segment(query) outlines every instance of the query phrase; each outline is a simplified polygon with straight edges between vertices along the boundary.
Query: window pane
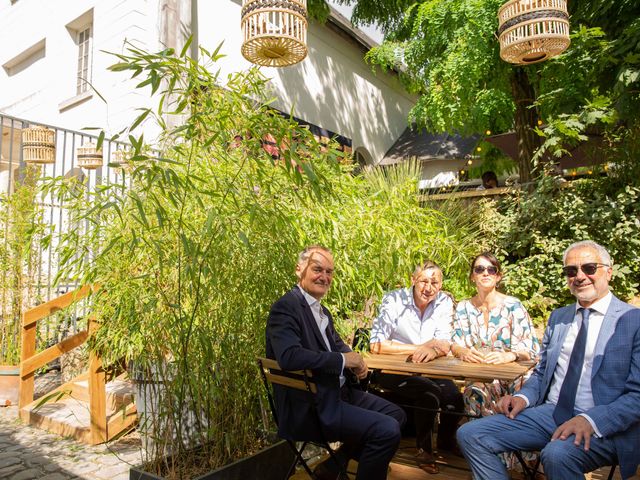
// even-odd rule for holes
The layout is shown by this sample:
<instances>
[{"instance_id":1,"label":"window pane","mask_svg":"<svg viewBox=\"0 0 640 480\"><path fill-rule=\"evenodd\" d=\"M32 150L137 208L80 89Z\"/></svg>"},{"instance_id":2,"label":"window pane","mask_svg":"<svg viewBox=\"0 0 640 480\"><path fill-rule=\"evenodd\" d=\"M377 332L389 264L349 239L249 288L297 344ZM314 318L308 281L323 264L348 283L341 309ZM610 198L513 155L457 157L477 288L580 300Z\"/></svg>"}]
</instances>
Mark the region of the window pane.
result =
<instances>
[{"instance_id":1,"label":"window pane","mask_svg":"<svg viewBox=\"0 0 640 480\"><path fill-rule=\"evenodd\" d=\"M90 71L91 53L91 26L89 26L78 33L77 37L78 51L77 76L77 94L87 91L91 73Z\"/></svg>"}]
</instances>

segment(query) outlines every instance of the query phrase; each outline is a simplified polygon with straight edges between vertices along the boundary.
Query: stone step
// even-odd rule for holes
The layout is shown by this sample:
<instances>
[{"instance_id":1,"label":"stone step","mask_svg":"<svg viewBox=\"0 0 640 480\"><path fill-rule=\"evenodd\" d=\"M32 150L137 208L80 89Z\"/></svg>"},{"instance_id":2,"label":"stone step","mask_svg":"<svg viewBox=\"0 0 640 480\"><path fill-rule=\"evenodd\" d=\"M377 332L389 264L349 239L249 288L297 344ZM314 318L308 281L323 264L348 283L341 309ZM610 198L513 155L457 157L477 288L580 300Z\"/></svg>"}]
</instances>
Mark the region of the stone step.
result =
<instances>
[{"instance_id":1,"label":"stone step","mask_svg":"<svg viewBox=\"0 0 640 480\"><path fill-rule=\"evenodd\" d=\"M92 443L90 427L91 423L89 406L89 402L81 401L66 394L59 397L54 397L43 403L37 401L22 409L20 413L22 420L40 428L56 433L62 436L69 436L85 443ZM123 405L118 409L107 411L107 438L111 438L135 421L136 415L135 405L131 403Z\"/></svg>"},{"instance_id":2,"label":"stone step","mask_svg":"<svg viewBox=\"0 0 640 480\"><path fill-rule=\"evenodd\" d=\"M134 402L135 398L135 389L133 384L127 380L118 378L107 383L105 387L106 391L106 407L108 412L113 412L120 409L125 405ZM88 403L89 401L89 384L88 379L72 380L70 396L77 400Z\"/></svg>"},{"instance_id":3,"label":"stone step","mask_svg":"<svg viewBox=\"0 0 640 480\"><path fill-rule=\"evenodd\" d=\"M58 387L45 396L34 401L20 410L20 417L24 422L63 436L69 436L86 443L93 444L105 441L105 432L95 431L92 436L89 396L88 371L76 378ZM105 384L106 440L110 439L130 428L135 423L137 416L134 400L134 386L123 373L123 375ZM102 423L96 418L97 426Z\"/></svg>"}]
</instances>

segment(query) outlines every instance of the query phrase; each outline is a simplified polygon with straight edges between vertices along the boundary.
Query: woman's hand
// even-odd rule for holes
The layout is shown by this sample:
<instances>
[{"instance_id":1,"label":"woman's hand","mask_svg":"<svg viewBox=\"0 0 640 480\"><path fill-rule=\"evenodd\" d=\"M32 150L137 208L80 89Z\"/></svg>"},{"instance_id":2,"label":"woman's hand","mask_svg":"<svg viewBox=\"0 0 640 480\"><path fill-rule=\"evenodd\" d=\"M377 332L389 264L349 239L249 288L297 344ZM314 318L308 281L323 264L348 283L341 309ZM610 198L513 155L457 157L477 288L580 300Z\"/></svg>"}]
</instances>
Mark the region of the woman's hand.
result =
<instances>
[{"instance_id":1,"label":"woman's hand","mask_svg":"<svg viewBox=\"0 0 640 480\"><path fill-rule=\"evenodd\" d=\"M447 340L441 340L435 339L428 342L431 346L435 349L439 356L447 355L451 349L451 343Z\"/></svg>"},{"instance_id":2,"label":"woman's hand","mask_svg":"<svg viewBox=\"0 0 640 480\"><path fill-rule=\"evenodd\" d=\"M488 364L501 364L513 362L517 359L517 355L513 352L492 351L486 354L484 358L484 362Z\"/></svg>"},{"instance_id":3,"label":"woman's hand","mask_svg":"<svg viewBox=\"0 0 640 480\"><path fill-rule=\"evenodd\" d=\"M484 360L482 354L473 347L469 348L462 347L456 345L454 355L464 362L475 363L482 363Z\"/></svg>"}]
</instances>

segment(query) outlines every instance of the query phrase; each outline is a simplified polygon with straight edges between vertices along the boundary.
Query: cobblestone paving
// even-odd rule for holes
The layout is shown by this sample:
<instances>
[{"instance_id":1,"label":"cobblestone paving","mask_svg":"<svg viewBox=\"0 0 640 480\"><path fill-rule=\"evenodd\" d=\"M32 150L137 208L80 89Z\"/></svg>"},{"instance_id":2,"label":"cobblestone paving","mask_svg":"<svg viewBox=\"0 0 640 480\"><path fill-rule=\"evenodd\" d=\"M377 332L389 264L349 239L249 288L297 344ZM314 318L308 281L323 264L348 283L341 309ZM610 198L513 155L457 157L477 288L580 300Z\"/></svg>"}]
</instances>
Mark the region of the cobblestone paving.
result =
<instances>
[{"instance_id":1,"label":"cobblestone paving","mask_svg":"<svg viewBox=\"0 0 640 480\"><path fill-rule=\"evenodd\" d=\"M16 406L0 408L0 480L68 480L72 479L101 480L129 480L129 466L141 464L139 435L132 433L108 445L89 446L68 438L64 438L30 426L22 424L18 418L18 410Z\"/></svg>"}]
</instances>

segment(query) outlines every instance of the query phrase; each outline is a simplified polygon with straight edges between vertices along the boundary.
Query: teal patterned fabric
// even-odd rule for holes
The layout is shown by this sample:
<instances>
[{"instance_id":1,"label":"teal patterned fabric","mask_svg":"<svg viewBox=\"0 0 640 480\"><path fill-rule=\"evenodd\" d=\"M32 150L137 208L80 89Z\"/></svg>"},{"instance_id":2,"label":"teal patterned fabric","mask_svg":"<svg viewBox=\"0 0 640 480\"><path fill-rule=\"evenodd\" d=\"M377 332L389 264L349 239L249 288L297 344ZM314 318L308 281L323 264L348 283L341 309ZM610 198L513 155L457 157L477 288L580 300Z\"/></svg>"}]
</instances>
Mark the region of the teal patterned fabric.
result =
<instances>
[{"instance_id":1,"label":"teal patterned fabric","mask_svg":"<svg viewBox=\"0 0 640 480\"><path fill-rule=\"evenodd\" d=\"M485 323L482 312L468 300L461 301L457 306L452 337L452 342L466 348L478 348L487 347L494 351L509 351L528 352L531 359L536 360L540 350L540 346L527 311L517 298L507 296L502 303L489 311L489 320ZM469 382L465 385L463 396L467 413L471 415L480 416L494 415L496 403L503 395L516 393L526 378L522 378L511 384L497 380L492 383L475 383ZM510 452L499 455L508 469L518 468L519 464L514 454ZM521 452L525 461L535 461L535 455L530 452Z\"/></svg>"},{"instance_id":2,"label":"teal patterned fabric","mask_svg":"<svg viewBox=\"0 0 640 480\"><path fill-rule=\"evenodd\" d=\"M489 347L494 351L509 351L528 352L532 359L536 359L540 350L540 346L536 336L529 316L521 302L516 298L507 296L502 303L489 311L489 321L485 324L482 312L472 304L470 300L464 300L459 303L456 309L452 339L454 343L467 348L474 347Z\"/></svg>"}]
</instances>

